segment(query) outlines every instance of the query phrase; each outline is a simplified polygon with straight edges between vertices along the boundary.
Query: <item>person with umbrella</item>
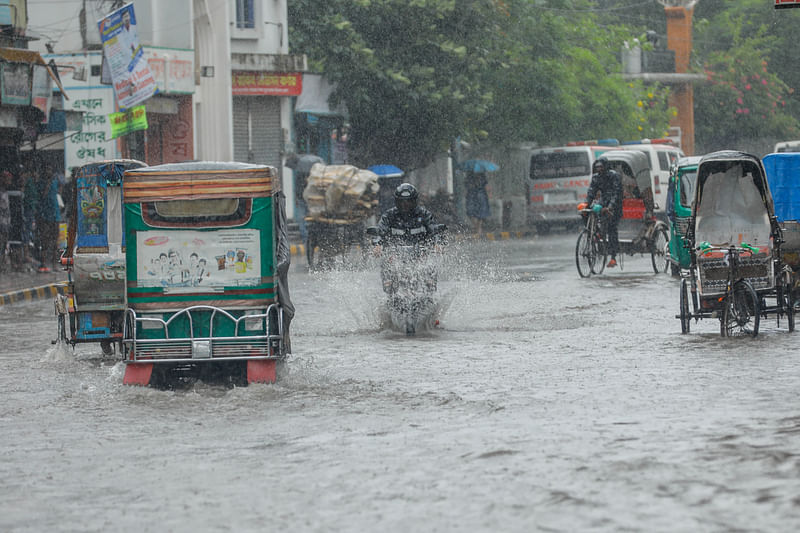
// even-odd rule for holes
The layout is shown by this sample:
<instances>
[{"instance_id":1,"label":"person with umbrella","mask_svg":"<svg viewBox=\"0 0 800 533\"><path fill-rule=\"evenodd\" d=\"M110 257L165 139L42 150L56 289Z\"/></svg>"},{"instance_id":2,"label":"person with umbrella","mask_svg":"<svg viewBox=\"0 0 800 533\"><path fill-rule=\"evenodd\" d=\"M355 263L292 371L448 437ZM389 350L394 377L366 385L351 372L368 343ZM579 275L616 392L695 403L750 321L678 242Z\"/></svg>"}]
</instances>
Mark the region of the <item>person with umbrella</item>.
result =
<instances>
[{"instance_id":1,"label":"person with umbrella","mask_svg":"<svg viewBox=\"0 0 800 533\"><path fill-rule=\"evenodd\" d=\"M307 206L303 195L312 166L317 163L325 164L325 161L320 157L313 154L292 154L287 157L286 166L293 170L294 180L295 206L295 219L298 224L298 226L303 244L307 244L308 238L308 234L305 219L307 211Z\"/></svg>"},{"instance_id":2,"label":"person with umbrella","mask_svg":"<svg viewBox=\"0 0 800 533\"><path fill-rule=\"evenodd\" d=\"M491 212L488 195L488 185L487 173L495 171L499 168L492 162L480 160L469 160L462 163L461 168L466 171L465 188L465 204L467 216L472 219L475 232L480 236L483 231L483 221L487 219L491 216Z\"/></svg>"}]
</instances>

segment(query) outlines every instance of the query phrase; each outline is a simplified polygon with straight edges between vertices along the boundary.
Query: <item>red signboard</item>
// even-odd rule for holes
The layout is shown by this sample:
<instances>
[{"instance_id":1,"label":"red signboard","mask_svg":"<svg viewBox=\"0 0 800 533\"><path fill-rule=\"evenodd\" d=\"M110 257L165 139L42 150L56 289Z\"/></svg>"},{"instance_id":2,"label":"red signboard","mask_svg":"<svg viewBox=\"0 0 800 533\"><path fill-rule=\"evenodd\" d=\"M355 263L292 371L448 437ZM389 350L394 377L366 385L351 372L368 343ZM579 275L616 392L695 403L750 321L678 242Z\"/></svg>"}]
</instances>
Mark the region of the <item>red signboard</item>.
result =
<instances>
[{"instance_id":1,"label":"red signboard","mask_svg":"<svg viewBox=\"0 0 800 533\"><path fill-rule=\"evenodd\" d=\"M296 96L301 94L302 90L302 73L282 73L247 71L232 71L232 95L264 95L287 96Z\"/></svg>"},{"instance_id":2,"label":"red signboard","mask_svg":"<svg viewBox=\"0 0 800 533\"><path fill-rule=\"evenodd\" d=\"M800 8L800 0L775 0L775 9L788 8Z\"/></svg>"}]
</instances>

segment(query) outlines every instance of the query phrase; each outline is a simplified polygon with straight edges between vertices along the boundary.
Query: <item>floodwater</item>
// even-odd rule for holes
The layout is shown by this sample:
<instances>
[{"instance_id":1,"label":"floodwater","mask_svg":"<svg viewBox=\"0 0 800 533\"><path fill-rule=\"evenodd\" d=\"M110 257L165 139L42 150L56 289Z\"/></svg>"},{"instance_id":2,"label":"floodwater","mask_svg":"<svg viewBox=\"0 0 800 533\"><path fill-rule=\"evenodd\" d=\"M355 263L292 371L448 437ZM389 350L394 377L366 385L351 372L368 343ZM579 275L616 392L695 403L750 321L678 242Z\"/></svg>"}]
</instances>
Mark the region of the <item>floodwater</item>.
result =
<instances>
[{"instance_id":1,"label":"floodwater","mask_svg":"<svg viewBox=\"0 0 800 533\"><path fill-rule=\"evenodd\" d=\"M414 337L379 329L381 293L376 267L307 275L301 262L290 277L297 314L293 327L293 354L279 383L231 389L199 383L185 390L164 391L122 386L123 365L101 357L99 346L80 346L73 352L49 345L56 332L51 301L0 307L0 531L520 531L794 531L800 527L800 371L797 336L769 319L756 339L721 339L717 321L694 323L690 335L680 335L677 280L651 272L649 258L626 258L624 270L580 280L573 261L574 235L560 234L538 239L453 245L440 285L443 309L440 328Z\"/></svg>"}]
</instances>

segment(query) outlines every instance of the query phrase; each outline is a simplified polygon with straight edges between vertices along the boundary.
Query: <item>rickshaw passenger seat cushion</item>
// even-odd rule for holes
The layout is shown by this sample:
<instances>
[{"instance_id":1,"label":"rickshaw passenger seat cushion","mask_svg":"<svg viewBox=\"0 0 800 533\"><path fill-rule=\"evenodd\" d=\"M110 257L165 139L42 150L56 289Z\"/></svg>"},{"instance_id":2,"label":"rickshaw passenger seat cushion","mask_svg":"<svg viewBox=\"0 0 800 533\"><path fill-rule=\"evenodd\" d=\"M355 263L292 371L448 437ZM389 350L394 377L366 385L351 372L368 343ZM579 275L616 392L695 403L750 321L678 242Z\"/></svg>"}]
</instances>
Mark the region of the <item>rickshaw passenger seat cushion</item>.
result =
<instances>
[{"instance_id":1,"label":"rickshaw passenger seat cushion","mask_svg":"<svg viewBox=\"0 0 800 533\"><path fill-rule=\"evenodd\" d=\"M640 220L644 218L646 211L645 203L642 199L632 198L623 199L623 212L622 219L631 219Z\"/></svg>"},{"instance_id":2,"label":"rickshaw passenger seat cushion","mask_svg":"<svg viewBox=\"0 0 800 533\"><path fill-rule=\"evenodd\" d=\"M276 360L247 360L247 380L248 384L253 383L275 383L276 379Z\"/></svg>"}]
</instances>

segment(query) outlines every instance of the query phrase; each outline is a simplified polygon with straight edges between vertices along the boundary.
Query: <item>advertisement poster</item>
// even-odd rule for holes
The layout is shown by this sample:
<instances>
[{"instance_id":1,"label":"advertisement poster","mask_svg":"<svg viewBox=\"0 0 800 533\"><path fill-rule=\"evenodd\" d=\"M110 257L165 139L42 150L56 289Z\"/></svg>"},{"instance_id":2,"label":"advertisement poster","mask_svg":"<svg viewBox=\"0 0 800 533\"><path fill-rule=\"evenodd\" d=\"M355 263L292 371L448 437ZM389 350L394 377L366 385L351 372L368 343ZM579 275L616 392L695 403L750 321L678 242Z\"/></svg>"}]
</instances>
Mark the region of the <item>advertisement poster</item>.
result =
<instances>
[{"instance_id":1,"label":"advertisement poster","mask_svg":"<svg viewBox=\"0 0 800 533\"><path fill-rule=\"evenodd\" d=\"M136 21L133 4L128 4L113 12L98 22L104 54L111 76L113 88L120 108L125 110L143 102L158 91L155 79L144 56L143 49L139 41L136 28Z\"/></svg>"},{"instance_id":2,"label":"advertisement poster","mask_svg":"<svg viewBox=\"0 0 800 533\"><path fill-rule=\"evenodd\" d=\"M105 184L100 182L96 174L83 175L77 176L75 184L77 191L77 248L92 247L108 247L108 242L106 228L107 224L106 207L106 189Z\"/></svg>"},{"instance_id":3,"label":"advertisement poster","mask_svg":"<svg viewBox=\"0 0 800 533\"><path fill-rule=\"evenodd\" d=\"M193 291L226 287L251 287L259 284L261 277L260 248L260 232L256 229L228 229L207 232L187 230L167 231L137 231L137 283L139 287L187 288Z\"/></svg>"},{"instance_id":4,"label":"advertisement poster","mask_svg":"<svg viewBox=\"0 0 800 533\"><path fill-rule=\"evenodd\" d=\"M7 62L1 64L2 70L0 70L0 102L5 105L30 105L31 101L31 69L29 63L13 63Z\"/></svg>"}]
</instances>

